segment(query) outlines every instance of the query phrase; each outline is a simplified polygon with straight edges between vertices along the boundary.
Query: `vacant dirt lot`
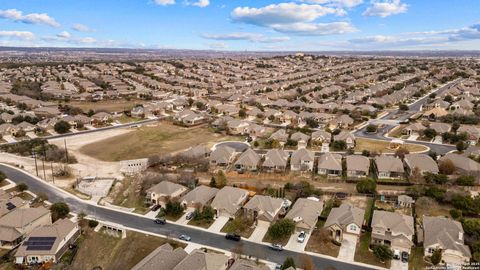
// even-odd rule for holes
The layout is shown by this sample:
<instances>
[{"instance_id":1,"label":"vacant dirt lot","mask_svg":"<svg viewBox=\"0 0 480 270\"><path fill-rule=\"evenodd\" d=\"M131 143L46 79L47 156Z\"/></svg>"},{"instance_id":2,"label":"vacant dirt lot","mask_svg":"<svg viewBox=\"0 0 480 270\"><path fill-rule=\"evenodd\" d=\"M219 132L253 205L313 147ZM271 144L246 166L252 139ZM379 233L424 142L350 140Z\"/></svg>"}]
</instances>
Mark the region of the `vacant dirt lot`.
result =
<instances>
[{"instance_id":1,"label":"vacant dirt lot","mask_svg":"<svg viewBox=\"0 0 480 270\"><path fill-rule=\"evenodd\" d=\"M85 113L92 109L95 112L103 111L108 112L121 112L125 110L130 110L134 107L137 102L134 100L129 101L125 100L104 100L106 101L88 102L81 102L77 101L68 103L68 105L82 109Z\"/></svg>"},{"instance_id":2,"label":"vacant dirt lot","mask_svg":"<svg viewBox=\"0 0 480 270\"><path fill-rule=\"evenodd\" d=\"M129 231L127 233L127 238L123 239L102 233L95 233L91 231L84 235L81 239L78 252L74 259L70 269L79 269L77 270L91 269L96 266L100 266L103 269L130 269L141 260L159 246L167 242L167 240L162 238Z\"/></svg>"},{"instance_id":3,"label":"vacant dirt lot","mask_svg":"<svg viewBox=\"0 0 480 270\"><path fill-rule=\"evenodd\" d=\"M189 147L204 143L210 143L232 139L234 138L211 132L208 128L202 126L190 128L186 128L166 123L162 123L155 126L150 126L142 127L134 131L102 140L84 146L79 150L83 153L94 158L105 161L115 161L142 158L161 153L170 153L189 148Z\"/></svg>"},{"instance_id":4,"label":"vacant dirt lot","mask_svg":"<svg viewBox=\"0 0 480 270\"><path fill-rule=\"evenodd\" d=\"M356 145L354 150L360 152L364 150L367 150L371 152L384 153L394 153L395 151L394 149L390 149L388 148L389 144L389 142L381 141L377 140L373 140L361 138L356 139ZM404 147L411 152L418 152L425 151L428 149L427 148L421 145L411 144L404 144Z\"/></svg>"}]
</instances>

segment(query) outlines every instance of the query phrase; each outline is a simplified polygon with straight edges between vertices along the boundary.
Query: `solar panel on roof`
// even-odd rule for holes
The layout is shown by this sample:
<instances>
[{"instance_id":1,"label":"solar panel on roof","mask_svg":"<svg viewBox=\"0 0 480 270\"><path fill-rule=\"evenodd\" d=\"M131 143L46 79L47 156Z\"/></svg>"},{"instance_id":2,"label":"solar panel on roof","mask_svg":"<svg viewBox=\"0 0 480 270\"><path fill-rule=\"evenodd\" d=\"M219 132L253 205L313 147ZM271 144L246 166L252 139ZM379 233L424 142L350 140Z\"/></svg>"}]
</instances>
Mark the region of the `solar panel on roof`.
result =
<instances>
[{"instance_id":1,"label":"solar panel on roof","mask_svg":"<svg viewBox=\"0 0 480 270\"><path fill-rule=\"evenodd\" d=\"M40 246L29 246L25 249L28 250L50 250L52 247L52 245L46 246L42 246L38 245Z\"/></svg>"},{"instance_id":2,"label":"solar panel on roof","mask_svg":"<svg viewBox=\"0 0 480 270\"><path fill-rule=\"evenodd\" d=\"M8 202L6 203L7 209L7 210L11 210L17 207L13 204L14 203Z\"/></svg>"},{"instance_id":3,"label":"solar panel on roof","mask_svg":"<svg viewBox=\"0 0 480 270\"><path fill-rule=\"evenodd\" d=\"M28 241L55 241L56 239L56 237L29 237Z\"/></svg>"},{"instance_id":4,"label":"solar panel on roof","mask_svg":"<svg viewBox=\"0 0 480 270\"><path fill-rule=\"evenodd\" d=\"M29 237L27 241L25 241L23 245L27 246L26 250L50 250L52 247L56 239L56 237Z\"/></svg>"}]
</instances>

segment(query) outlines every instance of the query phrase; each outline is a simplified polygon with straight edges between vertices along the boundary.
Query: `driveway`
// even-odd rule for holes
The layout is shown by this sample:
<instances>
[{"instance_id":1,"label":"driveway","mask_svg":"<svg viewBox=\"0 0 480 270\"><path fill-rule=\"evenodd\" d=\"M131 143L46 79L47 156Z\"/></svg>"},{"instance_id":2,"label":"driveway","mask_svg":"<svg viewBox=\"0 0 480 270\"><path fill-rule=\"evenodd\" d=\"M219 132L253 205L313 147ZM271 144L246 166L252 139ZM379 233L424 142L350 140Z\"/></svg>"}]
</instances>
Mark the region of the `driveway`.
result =
<instances>
[{"instance_id":1,"label":"driveway","mask_svg":"<svg viewBox=\"0 0 480 270\"><path fill-rule=\"evenodd\" d=\"M343 239L339 252L338 258L346 261L353 262L354 260L355 251L358 238L357 236L346 234L344 234Z\"/></svg>"},{"instance_id":2,"label":"driveway","mask_svg":"<svg viewBox=\"0 0 480 270\"><path fill-rule=\"evenodd\" d=\"M432 143L442 144L443 142L442 136L437 136L433 139Z\"/></svg>"},{"instance_id":3,"label":"driveway","mask_svg":"<svg viewBox=\"0 0 480 270\"><path fill-rule=\"evenodd\" d=\"M263 238L267 232L270 225L270 223L265 221L258 221L258 223L255 229L252 233L251 235L248 239L255 242L261 243Z\"/></svg>"},{"instance_id":4,"label":"driveway","mask_svg":"<svg viewBox=\"0 0 480 270\"><path fill-rule=\"evenodd\" d=\"M300 232L295 232L290 238L286 246L284 247L286 248L293 251L302 252L304 251L307 244L311 235L310 233L306 233L306 237L303 243L298 242L297 239Z\"/></svg>"},{"instance_id":5,"label":"driveway","mask_svg":"<svg viewBox=\"0 0 480 270\"><path fill-rule=\"evenodd\" d=\"M186 219L187 214L190 212L196 211L195 210L195 209L191 207L188 207L185 212L184 215L177 220L176 223L185 225L190 221Z\"/></svg>"},{"instance_id":6,"label":"driveway","mask_svg":"<svg viewBox=\"0 0 480 270\"><path fill-rule=\"evenodd\" d=\"M414 134L410 135L407 139L407 140L416 141L419 136L418 134Z\"/></svg>"},{"instance_id":7,"label":"driveway","mask_svg":"<svg viewBox=\"0 0 480 270\"><path fill-rule=\"evenodd\" d=\"M4 135L3 138L6 142L11 143L18 142L12 137L14 136L8 135Z\"/></svg>"},{"instance_id":8,"label":"driveway","mask_svg":"<svg viewBox=\"0 0 480 270\"><path fill-rule=\"evenodd\" d=\"M403 263L401 260L397 260L393 259L392 261L391 259L391 265L390 269L393 270L408 270L408 261L407 263Z\"/></svg>"},{"instance_id":9,"label":"driveway","mask_svg":"<svg viewBox=\"0 0 480 270\"><path fill-rule=\"evenodd\" d=\"M229 217L225 216L219 216L209 228L208 230L212 232L220 232L221 230L228 221L229 219Z\"/></svg>"}]
</instances>

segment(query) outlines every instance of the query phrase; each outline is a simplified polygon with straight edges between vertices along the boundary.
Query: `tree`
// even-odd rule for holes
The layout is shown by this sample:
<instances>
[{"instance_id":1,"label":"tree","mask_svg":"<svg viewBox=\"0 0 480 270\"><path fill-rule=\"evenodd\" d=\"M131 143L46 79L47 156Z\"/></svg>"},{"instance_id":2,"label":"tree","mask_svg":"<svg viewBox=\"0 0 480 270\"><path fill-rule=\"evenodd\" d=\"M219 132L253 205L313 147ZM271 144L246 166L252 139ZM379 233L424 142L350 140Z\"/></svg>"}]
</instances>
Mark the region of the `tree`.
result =
<instances>
[{"instance_id":1,"label":"tree","mask_svg":"<svg viewBox=\"0 0 480 270\"><path fill-rule=\"evenodd\" d=\"M373 252L376 257L382 262L391 260L392 259L394 254L393 253L391 249L387 246L383 245L377 245L373 246Z\"/></svg>"},{"instance_id":2,"label":"tree","mask_svg":"<svg viewBox=\"0 0 480 270\"><path fill-rule=\"evenodd\" d=\"M70 130L71 126L68 122L61 120L54 125L54 129L57 133L62 134L66 133Z\"/></svg>"},{"instance_id":3,"label":"tree","mask_svg":"<svg viewBox=\"0 0 480 270\"><path fill-rule=\"evenodd\" d=\"M341 140L337 140L339 141L333 141L331 144L333 150L337 151L341 151L347 149L347 145L345 141Z\"/></svg>"},{"instance_id":4,"label":"tree","mask_svg":"<svg viewBox=\"0 0 480 270\"><path fill-rule=\"evenodd\" d=\"M0 183L4 181L6 179L6 175L1 171L0 172Z\"/></svg>"},{"instance_id":5,"label":"tree","mask_svg":"<svg viewBox=\"0 0 480 270\"><path fill-rule=\"evenodd\" d=\"M293 258L291 257L287 257L282 265L281 269L284 270L290 268L288 267L293 267L293 269L296 269L295 263Z\"/></svg>"},{"instance_id":6,"label":"tree","mask_svg":"<svg viewBox=\"0 0 480 270\"><path fill-rule=\"evenodd\" d=\"M367 126L366 129L367 132L372 133L377 132L377 128L379 128L375 125L371 124Z\"/></svg>"},{"instance_id":7,"label":"tree","mask_svg":"<svg viewBox=\"0 0 480 270\"><path fill-rule=\"evenodd\" d=\"M70 211L69 207L66 203L62 202L58 202L51 205L50 209L52 216L52 220L55 221L59 219L62 219L67 217Z\"/></svg>"},{"instance_id":8,"label":"tree","mask_svg":"<svg viewBox=\"0 0 480 270\"><path fill-rule=\"evenodd\" d=\"M23 192L27 190L28 190L28 188L27 184L23 183L19 183L17 186L17 190L21 192Z\"/></svg>"},{"instance_id":9,"label":"tree","mask_svg":"<svg viewBox=\"0 0 480 270\"><path fill-rule=\"evenodd\" d=\"M404 104L400 104L399 107L400 110L403 111L408 111L409 109L408 105Z\"/></svg>"},{"instance_id":10,"label":"tree","mask_svg":"<svg viewBox=\"0 0 480 270\"><path fill-rule=\"evenodd\" d=\"M221 170L220 169L217 173L216 178L216 183L218 188L222 188L222 187L226 186L227 182L227 179L223 171Z\"/></svg>"},{"instance_id":11,"label":"tree","mask_svg":"<svg viewBox=\"0 0 480 270\"><path fill-rule=\"evenodd\" d=\"M245 109L240 109L239 112L239 117L241 118L245 118L246 117L246 113Z\"/></svg>"},{"instance_id":12,"label":"tree","mask_svg":"<svg viewBox=\"0 0 480 270\"><path fill-rule=\"evenodd\" d=\"M210 187L216 187L217 186L216 181L214 176L212 176L209 184Z\"/></svg>"},{"instance_id":13,"label":"tree","mask_svg":"<svg viewBox=\"0 0 480 270\"><path fill-rule=\"evenodd\" d=\"M409 150L404 147L402 147L398 148L395 152L395 156L401 159L404 159L405 155L409 154Z\"/></svg>"},{"instance_id":14,"label":"tree","mask_svg":"<svg viewBox=\"0 0 480 270\"><path fill-rule=\"evenodd\" d=\"M295 222L291 219L286 218L281 220L280 220L273 224L268 228L267 234L274 240L283 238L292 235L295 230Z\"/></svg>"},{"instance_id":15,"label":"tree","mask_svg":"<svg viewBox=\"0 0 480 270\"><path fill-rule=\"evenodd\" d=\"M454 173L456 168L452 161L449 159L445 159L440 161L438 167L439 165L439 171L441 174L450 175Z\"/></svg>"},{"instance_id":16,"label":"tree","mask_svg":"<svg viewBox=\"0 0 480 270\"><path fill-rule=\"evenodd\" d=\"M457 178L455 182L456 182L457 185L464 186L474 186L475 182L475 178L474 176L462 175Z\"/></svg>"},{"instance_id":17,"label":"tree","mask_svg":"<svg viewBox=\"0 0 480 270\"><path fill-rule=\"evenodd\" d=\"M376 192L376 184L375 180L371 179L363 179L357 183L356 186L357 192L361 193L370 194L375 194Z\"/></svg>"},{"instance_id":18,"label":"tree","mask_svg":"<svg viewBox=\"0 0 480 270\"><path fill-rule=\"evenodd\" d=\"M440 184L440 185L444 184L448 182L448 178L446 175L442 174L434 174L430 172L426 172L424 176L425 181L430 184Z\"/></svg>"},{"instance_id":19,"label":"tree","mask_svg":"<svg viewBox=\"0 0 480 270\"><path fill-rule=\"evenodd\" d=\"M433 138L438 135L437 134L436 130L429 128L428 128L423 131L423 135L429 139L433 139Z\"/></svg>"},{"instance_id":20,"label":"tree","mask_svg":"<svg viewBox=\"0 0 480 270\"><path fill-rule=\"evenodd\" d=\"M456 149L460 152L461 152L468 148L468 144L463 141L459 141L456 145Z\"/></svg>"},{"instance_id":21,"label":"tree","mask_svg":"<svg viewBox=\"0 0 480 270\"><path fill-rule=\"evenodd\" d=\"M443 100L450 103L453 102L453 97L450 95L446 95Z\"/></svg>"},{"instance_id":22,"label":"tree","mask_svg":"<svg viewBox=\"0 0 480 270\"><path fill-rule=\"evenodd\" d=\"M431 259L432 264L437 265L441 262L442 256L442 251L439 249L435 249L432 254Z\"/></svg>"}]
</instances>

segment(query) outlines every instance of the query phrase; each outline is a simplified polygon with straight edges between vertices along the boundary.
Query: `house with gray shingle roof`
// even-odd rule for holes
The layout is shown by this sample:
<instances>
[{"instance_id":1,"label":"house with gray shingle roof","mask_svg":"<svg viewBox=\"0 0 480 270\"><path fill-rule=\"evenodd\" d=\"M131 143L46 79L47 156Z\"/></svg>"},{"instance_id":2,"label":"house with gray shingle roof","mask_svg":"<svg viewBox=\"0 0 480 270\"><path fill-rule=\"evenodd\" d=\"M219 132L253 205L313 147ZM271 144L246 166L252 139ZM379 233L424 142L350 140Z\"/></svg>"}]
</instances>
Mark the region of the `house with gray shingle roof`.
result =
<instances>
[{"instance_id":1,"label":"house with gray shingle roof","mask_svg":"<svg viewBox=\"0 0 480 270\"><path fill-rule=\"evenodd\" d=\"M281 214L283 209L283 200L279 198L276 198L268 196L258 195L253 196L243 207L246 214L250 216L255 220L260 220L264 221L271 222L277 219L279 214Z\"/></svg>"},{"instance_id":2,"label":"house with gray shingle roof","mask_svg":"<svg viewBox=\"0 0 480 270\"><path fill-rule=\"evenodd\" d=\"M163 208L168 201L169 200L174 200L178 199L185 194L188 190L187 188L179 184L174 183L167 181L163 181L146 190L147 191L146 200L149 203L161 205Z\"/></svg>"},{"instance_id":3,"label":"house with gray shingle roof","mask_svg":"<svg viewBox=\"0 0 480 270\"><path fill-rule=\"evenodd\" d=\"M456 173L462 175L471 175L477 177L477 179L480 178L480 163L477 162L467 157L458 154L452 153L450 153L440 158L440 162L442 162L446 160L450 160L454 165L456 170Z\"/></svg>"},{"instance_id":4,"label":"house with gray shingle roof","mask_svg":"<svg viewBox=\"0 0 480 270\"><path fill-rule=\"evenodd\" d=\"M424 154L406 154L404 158L404 162L406 166L407 170L407 171L411 176L417 169L422 174L429 173L438 174L439 171L437 163L428 155Z\"/></svg>"},{"instance_id":5,"label":"house with gray shingle roof","mask_svg":"<svg viewBox=\"0 0 480 270\"><path fill-rule=\"evenodd\" d=\"M347 148L351 148L355 147L355 135L349 132L345 131L341 131L339 134L335 135L334 136L334 141L345 141Z\"/></svg>"},{"instance_id":6,"label":"house with gray shingle roof","mask_svg":"<svg viewBox=\"0 0 480 270\"><path fill-rule=\"evenodd\" d=\"M175 266L172 270L223 270L227 269L228 263L228 258L225 254L221 253L211 252L206 252L197 249L193 251L183 259L180 263Z\"/></svg>"},{"instance_id":7,"label":"house with gray shingle roof","mask_svg":"<svg viewBox=\"0 0 480 270\"><path fill-rule=\"evenodd\" d=\"M265 171L272 172L282 172L286 170L289 155L288 154L288 153L283 150L279 149L270 149L265 155L265 159L262 165L262 167Z\"/></svg>"},{"instance_id":8,"label":"house with gray shingle roof","mask_svg":"<svg viewBox=\"0 0 480 270\"><path fill-rule=\"evenodd\" d=\"M320 157L318 161L318 168L317 170L318 174L322 175L335 176L341 176L342 174L342 159L341 155L337 154L327 153L323 153Z\"/></svg>"},{"instance_id":9,"label":"house with gray shingle roof","mask_svg":"<svg viewBox=\"0 0 480 270\"><path fill-rule=\"evenodd\" d=\"M377 210L375 210L373 214L371 225L372 229L371 239L371 243L375 245L386 245L390 247L394 250L410 253L410 250L413 245L414 225L413 217L393 212Z\"/></svg>"},{"instance_id":10,"label":"house with gray shingle roof","mask_svg":"<svg viewBox=\"0 0 480 270\"><path fill-rule=\"evenodd\" d=\"M370 159L367 157L360 155L348 155L346 158L346 164L347 176L350 177L365 177L369 175L370 165Z\"/></svg>"},{"instance_id":11,"label":"house with gray shingle roof","mask_svg":"<svg viewBox=\"0 0 480 270\"><path fill-rule=\"evenodd\" d=\"M313 171L314 161L314 153L311 151L304 148L302 148L297 150L292 153L290 163L292 172L293 171Z\"/></svg>"},{"instance_id":12,"label":"house with gray shingle roof","mask_svg":"<svg viewBox=\"0 0 480 270\"><path fill-rule=\"evenodd\" d=\"M332 234L332 238L339 242L343 241L343 234L347 234L358 235L360 234L364 219L365 210L353 206L353 205L346 203L339 206L341 207L332 208L330 213L324 225L324 228L328 228Z\"/></svg>"},{"instance_id":13,"label":"house with gray shingle roof","mask_svg":"<svg viewBox=\"0 0 480 270\"><path fill-rule=\"evenodd\" d=\"M232 163L234 159L235 155L236 152L234 148L227 146L218 146L211 152L209 158L209 162L211 166L220 166L225 167Z\"/></svg>"},{"instance_id":14,"label":"house with gray shingle roof","mask_svg":"<svg viewBox=\"0 0 480 270\"><path fill-rule=\"evenodd\" d=\"M209 205L219 190L216 188L211 187L203 185L199 185L201 186L198 186L194 189L190 191L184 196L182 197L181 202L184 206L185 207L195 207L199 206L202 207L206 205Z\"/></svg>"},{"instance_id":15,"label":"house with gray shingle roof","mask_svg":"<svg viewBox=\"0 0 480 270\"><path fill-rule=\"evenodd\" d=\"M217 193L211 204L212 208L217 212L217 216L223 216L234 217L238 210L241 208L248 197L248 191L246 190L229 186L225 186L217 192Z\"/></svg>"},{"instance_id":16,"label":"house with gray shingle roof","mask_svg":"<svg viewBox=\"0 0 480 270\"><path fill-rule=\"evenodd\" d=\"M185 258L189 255L184 249L179 247L175 249L168 243L166 243L153 251L134 266L131 270L157 270L161 264L163 270L171 270Z\"/></svg>"},{"instance_id":17,"label":"house with gray shingle roof","mask_svg":"<svg viewBox=\"0 0 480 270\"><path fill-rule=\"evenodd\" d=\"M309 198L299 198L288 212L285 217L291 219L295 222L297 231L301 231L310 232L314 229L317 223L318 218L323 210L324 205L322 201L318 200L314 200Z\"/></svg>"},{"instance_id":18,"label":"house with gray shingle roof","mask_svg":"<svg viewBox=\"0 0 480 270\"><path fill-rule=\"evenodd\" d=\"M404 173L404 169L402 161L400 159L393 156L383 155L375 157L374 162L377 172L378 178L399 178L403 177Z\"/></svg>"},{"instance_id":19,"label":"house with gray shingle roof","mask_svg":"<svg viewBox=\"0 0 480 270\"><path fill-rule=\"evenodd\" d=\"M442 261L450 265L460 266L469 262L471 257L471 253L468 246L464 244L464 231L460 222L444 217L437 217L423 216L423 238L424 256L431 256L435 250L440 249L442 252Z\"/></svg>"},{"instance_id":20,"label":"house with gray shingle roof","mask_svg":"<svg viewBox=\"0 0 480 270\"><path fill-rule=\"evenodd\" d=\"M261 159L260 155L258 155L255 151L250 148L247 149L247 150L243 152L237 160L234 165L236 170L239 171L255 171L258 169L259 163Z\"/></svg>"}]
</instances>

